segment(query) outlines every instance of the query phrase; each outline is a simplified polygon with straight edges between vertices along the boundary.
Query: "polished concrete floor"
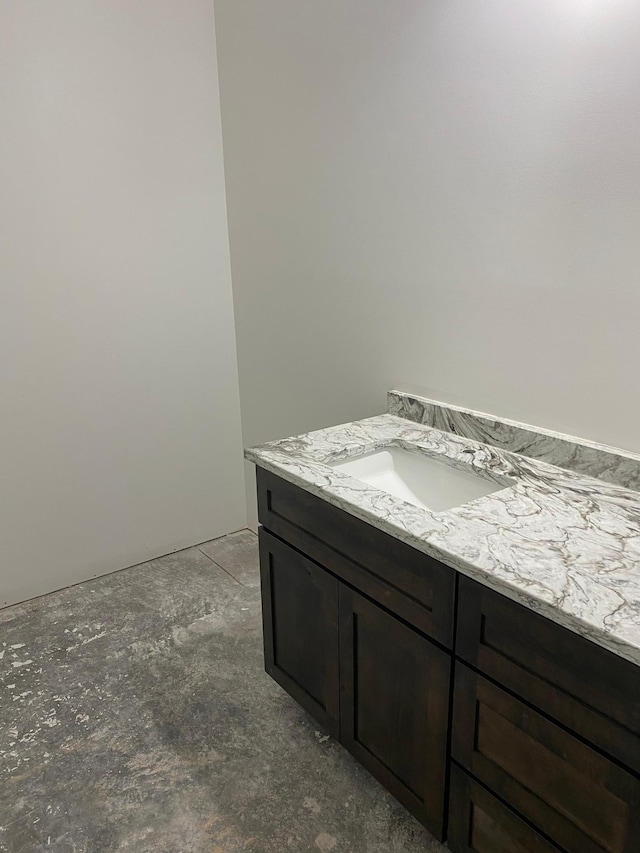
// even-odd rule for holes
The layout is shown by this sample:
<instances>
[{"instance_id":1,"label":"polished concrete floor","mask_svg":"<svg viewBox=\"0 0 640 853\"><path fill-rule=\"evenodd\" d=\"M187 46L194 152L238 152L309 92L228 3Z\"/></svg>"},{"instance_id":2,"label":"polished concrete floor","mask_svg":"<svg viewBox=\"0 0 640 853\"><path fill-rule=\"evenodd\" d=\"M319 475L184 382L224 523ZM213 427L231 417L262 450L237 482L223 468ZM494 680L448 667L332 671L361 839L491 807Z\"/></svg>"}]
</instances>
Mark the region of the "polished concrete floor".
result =
<instances>
[{"instance_id":1,"label":"polished concrete floor","mask_svg":"<svg viewBox=\"0 0 640 853\"><path fill-rule=\"evenodd\" d=\"M376 782L263 672L256 537L248 530L0 611L0 850L4 853L133 851L137 853L281 853L287 851L374 853L432 853L443 850Z\"/></svg>"}]
</instances>

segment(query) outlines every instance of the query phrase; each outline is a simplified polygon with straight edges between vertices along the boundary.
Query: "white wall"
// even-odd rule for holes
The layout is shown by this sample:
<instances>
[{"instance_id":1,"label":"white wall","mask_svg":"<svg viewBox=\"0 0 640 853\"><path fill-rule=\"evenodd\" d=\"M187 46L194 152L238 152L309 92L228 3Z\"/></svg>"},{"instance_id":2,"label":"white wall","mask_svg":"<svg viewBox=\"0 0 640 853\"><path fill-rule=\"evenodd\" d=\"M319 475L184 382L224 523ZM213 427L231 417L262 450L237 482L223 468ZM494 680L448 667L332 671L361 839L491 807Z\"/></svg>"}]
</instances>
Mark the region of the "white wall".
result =
<instances>
[{"instance_id":1,"label":"white wall","mask_svg":"<svg viewBox=\"0 0 640 853\"><path fill-rule=\"evenodd\" d=\"M0 0L0 606L228 532L245 524L238 393L223 176L212 0Z\"/></svg>"},{"instance_id":2,"label":"white wall","mask_svg":"<svg viewBox=\"0 0 640 853\"><path fill-rule=\"evenodd\" d=\"M253 443L380 412L390 386L639 451L640 247L640 4L631 0L323 0L216 0L225 161L245 443Z\"/></svg>"}]
</instances>

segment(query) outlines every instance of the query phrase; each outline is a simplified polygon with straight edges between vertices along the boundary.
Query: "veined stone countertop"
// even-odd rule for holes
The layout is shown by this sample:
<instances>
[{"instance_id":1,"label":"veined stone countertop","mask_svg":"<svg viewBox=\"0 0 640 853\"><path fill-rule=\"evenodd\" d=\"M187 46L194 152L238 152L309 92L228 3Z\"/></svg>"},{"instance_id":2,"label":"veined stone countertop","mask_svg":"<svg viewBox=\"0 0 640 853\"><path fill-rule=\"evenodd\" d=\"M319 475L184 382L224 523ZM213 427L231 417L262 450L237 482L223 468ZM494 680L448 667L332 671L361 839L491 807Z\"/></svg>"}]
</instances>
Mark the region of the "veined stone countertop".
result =
<instances>
[{"instance_id":1,"label":"veined stone countertop","mask_svg":"<svg viewBox=\"0 0 640 853\"><path fill-rule=\"evenodd\" d=\"M640 665L640 492L614 484L392 414L386 414L250 448L244 453L247 459L433 557L447 565L631 661ZM327 463L380 449L391 444L430 457L445 457L457 467L471 468L492 479L513 478L515 484L448 511L437 513L422 509L329 467Z\"/></svg>"}]
</instances>

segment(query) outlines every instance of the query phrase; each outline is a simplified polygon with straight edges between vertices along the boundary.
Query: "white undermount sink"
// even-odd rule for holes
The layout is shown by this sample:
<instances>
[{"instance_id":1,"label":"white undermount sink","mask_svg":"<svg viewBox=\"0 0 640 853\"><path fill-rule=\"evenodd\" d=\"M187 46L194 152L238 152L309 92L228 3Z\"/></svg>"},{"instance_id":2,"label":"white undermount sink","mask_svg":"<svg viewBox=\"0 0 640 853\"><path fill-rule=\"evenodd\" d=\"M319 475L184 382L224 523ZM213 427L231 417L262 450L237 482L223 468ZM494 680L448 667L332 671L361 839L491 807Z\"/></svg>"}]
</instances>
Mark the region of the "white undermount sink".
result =
<instances>
[{"instance_id":1,"label":"white undermount sink","mask_svg":"<svg viewBox=\"0 0 640 853\"><path fill-rule=\"evenodd\" d=\"M497 491L514 482L505 478L503 484L483 478L471 469L465 470L455 467L445 459L433 458L397 447L387 447L364 455L329 463L332 468L419 507L438 512L456 507Z\"/></svg>"}]
</instances>

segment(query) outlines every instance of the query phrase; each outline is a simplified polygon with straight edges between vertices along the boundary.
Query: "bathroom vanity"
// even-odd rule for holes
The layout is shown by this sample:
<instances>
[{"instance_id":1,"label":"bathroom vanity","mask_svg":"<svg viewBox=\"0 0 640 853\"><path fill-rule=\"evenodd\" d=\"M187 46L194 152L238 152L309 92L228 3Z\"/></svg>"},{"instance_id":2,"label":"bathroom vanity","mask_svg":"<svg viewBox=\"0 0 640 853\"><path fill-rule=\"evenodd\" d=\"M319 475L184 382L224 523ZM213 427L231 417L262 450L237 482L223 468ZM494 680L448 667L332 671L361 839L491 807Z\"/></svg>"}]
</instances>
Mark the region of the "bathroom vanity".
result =
<instances>
[{"instance_id":1,"label":"bathroom vanity","mask_svg":"<svg viewBox=\"0 0 640 853\"><path fill-rule=\"evenodd\" d=\"M635 573L640 566L640 494L632 489L470 439L450 432L392 414L252 449L247 454L257 465L266 670L440 840L457 853L636 853L640 848L640 607ZM354 469L352 463L390 448L455 468L463 477L444 500L449 508L434 512L425 501L437 502L444 493L424 497L411 473L398 475L409 490L399 498L388 459ZM610 450L593 446L572 456L602 467ZM633 457L617 461L616 477L636 477ZM466 502L468 487L482 493Z\"/></svg>"}]
</instances>

